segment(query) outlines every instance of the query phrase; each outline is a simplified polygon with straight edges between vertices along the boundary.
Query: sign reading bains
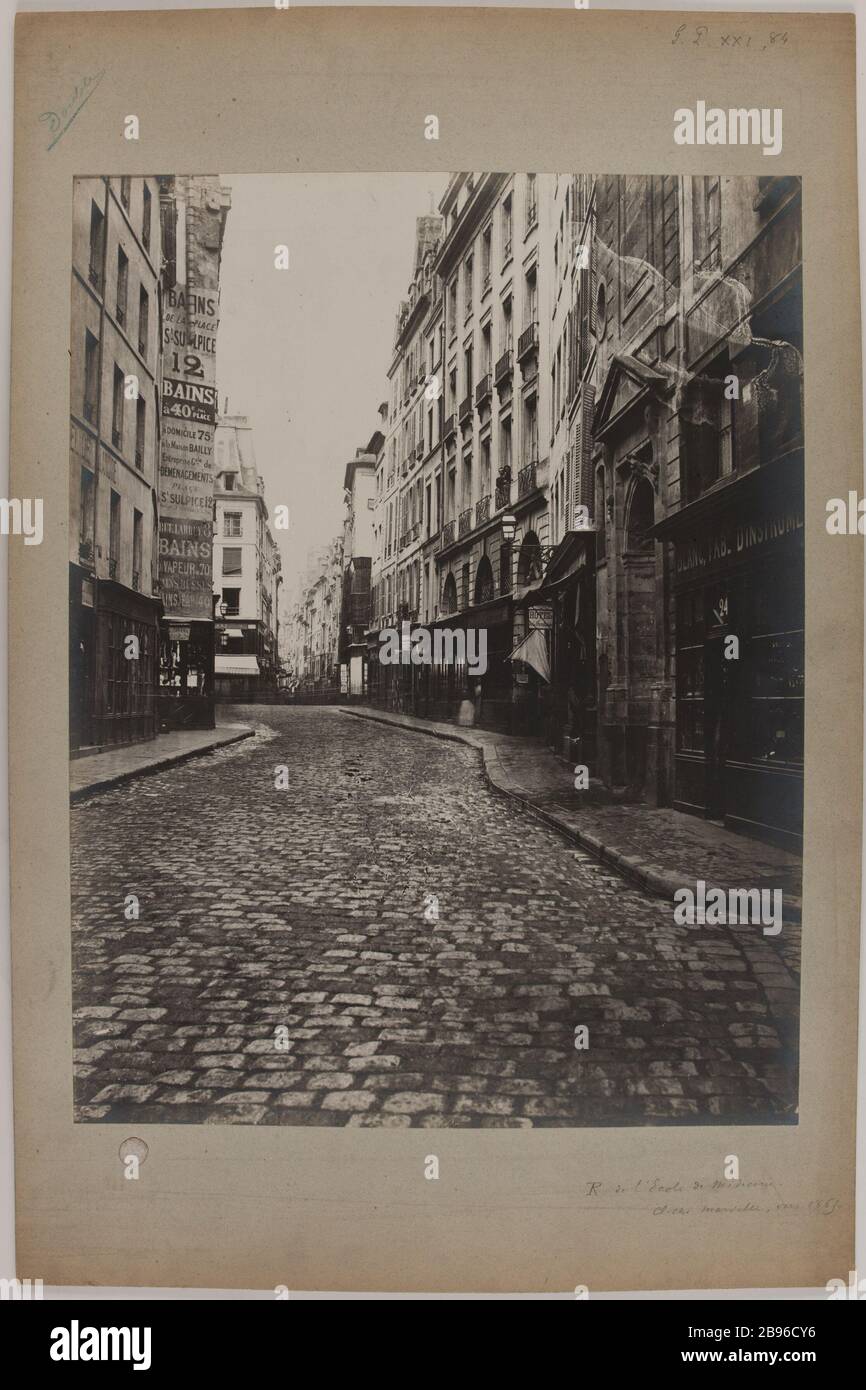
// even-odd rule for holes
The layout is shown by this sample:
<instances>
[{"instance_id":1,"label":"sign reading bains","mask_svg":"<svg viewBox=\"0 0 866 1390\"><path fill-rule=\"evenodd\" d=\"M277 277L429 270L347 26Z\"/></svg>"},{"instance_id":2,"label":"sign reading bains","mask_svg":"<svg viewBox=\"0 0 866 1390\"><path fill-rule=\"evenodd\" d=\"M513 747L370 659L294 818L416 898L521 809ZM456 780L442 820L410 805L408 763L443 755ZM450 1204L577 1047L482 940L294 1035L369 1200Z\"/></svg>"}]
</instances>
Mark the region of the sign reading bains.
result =
<instances>
[{"instance_id":1,"label":"sign reading bains","mask_svg":"<svg viewBox=\"0 0 866 1390\"><path fill-rule=\"evenodd\" d=\"M159 478L160 527L159 532L161 594L167 616L206 621L212 617L212 531L213 457L217 404L215 357L219 310L217 290L200 290L177 284L166 293L163 342L164 360L161 403L162 425Z\"/></svg>"}]
</instances>

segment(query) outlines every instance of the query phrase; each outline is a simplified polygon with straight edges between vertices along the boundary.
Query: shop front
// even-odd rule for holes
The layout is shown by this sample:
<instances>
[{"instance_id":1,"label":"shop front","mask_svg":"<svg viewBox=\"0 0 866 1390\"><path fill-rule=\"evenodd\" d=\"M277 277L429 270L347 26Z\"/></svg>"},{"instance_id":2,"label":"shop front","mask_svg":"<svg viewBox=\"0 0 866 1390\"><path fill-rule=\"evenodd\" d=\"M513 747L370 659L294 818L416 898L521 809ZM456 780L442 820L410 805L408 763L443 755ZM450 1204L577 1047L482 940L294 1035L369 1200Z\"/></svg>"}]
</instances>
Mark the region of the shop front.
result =
<instances>
[{"instance_id":1,"label":"shop front","mask_svg":"<svg viewBox=\"0 0 866 1390\"><path fill-rule=\"evenodd\" d=\"M675 617L676 687L675 807L799 852L802 847L804 719L804 530L802 453L759 469L714 494L708 494L655 527L656 536L673 543L672 587Z\"/></svg>"}]
</instances>

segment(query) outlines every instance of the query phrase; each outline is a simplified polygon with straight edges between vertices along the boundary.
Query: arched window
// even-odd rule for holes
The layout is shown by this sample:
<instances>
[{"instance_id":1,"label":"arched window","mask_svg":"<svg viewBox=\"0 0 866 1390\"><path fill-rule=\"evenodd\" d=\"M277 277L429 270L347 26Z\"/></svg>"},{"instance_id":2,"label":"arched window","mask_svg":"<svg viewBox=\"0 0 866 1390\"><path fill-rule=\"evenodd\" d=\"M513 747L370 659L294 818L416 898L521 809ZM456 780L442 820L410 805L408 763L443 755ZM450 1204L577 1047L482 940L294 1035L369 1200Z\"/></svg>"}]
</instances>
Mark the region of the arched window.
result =
<instances>
[{"instance_id":1,"label":"arched window","mask_svg":"<svg viewBox=\"0 0 866 1390\"><path fill-rule=\"evenodd\" d=\"M442 601L443 614L448 615L455 613L458 607L457 600L457 593L456 580L450 572L446 578L443 588Z\"/></svg>"},{"instance_id":2,"label":"arched window","mask_svg":"<svg viewBox=\"0 0 866 1390\"><path fill-rule=\"evenodd\" d=\"M654 539L651 533L655 520L655 494L652 484L648 479L640 477L635 482L628 505L626 529L626 550L632 552L651 552L654 545Z\"/></svg>"},{"instance_id":3,"label":"arched window","mask_svg":"<svg viewBox=\"0 0 866 1390\"><path fill-rule=\"evenodd\" d=\"M474 603L478 604L488 602L494 598L494 579L492 567L489 559L486 555L481 558L477 569L474 594Z\"/></svg>"},{"instance_id":4,"label":"arched window","mask_svg":"<svg viewBox=\"0 0 866 1390\"><path fill-rule=\"evenodd\" d=\"M541 548L537 535L531 531L526 534L521 544L518 560L517 579L518 584L525 585L541 579L543 571L542 563Z\"/></svg>"},{"instance_id":5,"label":"arched window","mask_svg":"<svg viewBox=\"0 0 866 1390\"><path fill-rule=\"evenodd\" d=\"M596 530L596 560L606 559L606 494L604 464L597 468L595 475L594 494L594 522Z\"/></svg>"}]
</instances>

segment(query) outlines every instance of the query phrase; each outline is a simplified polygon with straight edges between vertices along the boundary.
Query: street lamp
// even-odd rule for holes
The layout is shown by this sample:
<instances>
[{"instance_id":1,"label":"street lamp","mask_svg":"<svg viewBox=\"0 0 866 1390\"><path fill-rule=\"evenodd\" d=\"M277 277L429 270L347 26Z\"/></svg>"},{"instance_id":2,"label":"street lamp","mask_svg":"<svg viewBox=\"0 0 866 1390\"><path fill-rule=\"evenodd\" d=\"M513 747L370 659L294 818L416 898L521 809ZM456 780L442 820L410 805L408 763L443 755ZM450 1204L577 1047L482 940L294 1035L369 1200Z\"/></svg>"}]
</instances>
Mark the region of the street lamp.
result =
<instances>
[{"instance_id":1,"label":"street lamp","mask_svg":"<svg viewBox=\"0 0 866 1390\"><path fill-rule=\"evenodd\" d=\"M503 540L509 544L513 541L516 531L516 520L515 516L509 513L504 515L501 519L501 524Z\"/></svg>"}]
</instances>

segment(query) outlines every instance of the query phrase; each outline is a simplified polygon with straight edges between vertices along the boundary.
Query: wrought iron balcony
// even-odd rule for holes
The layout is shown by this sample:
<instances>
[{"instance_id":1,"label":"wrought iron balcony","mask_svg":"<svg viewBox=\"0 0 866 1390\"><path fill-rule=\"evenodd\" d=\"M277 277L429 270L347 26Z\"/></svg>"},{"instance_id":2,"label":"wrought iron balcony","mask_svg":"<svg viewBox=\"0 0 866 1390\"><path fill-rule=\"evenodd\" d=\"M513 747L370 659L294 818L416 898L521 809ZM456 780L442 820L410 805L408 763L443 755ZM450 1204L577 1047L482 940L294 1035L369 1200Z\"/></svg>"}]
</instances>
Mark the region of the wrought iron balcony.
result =
<instances>
[{"instance_id":1,"label":"wrought iron balcony","mask_svg":"<svg viewBox=\"0 0 866 1390\"><path fill-rule=\"evenodd\" d=\"M494 384L499 387L511 378L512 374L512 354L510 348L501 355L497 361L494 376Z\"/></svg>"},{"instance_id":2,"label":"wrought iron balcony","mask_svg":"<svg viewBox=\"0 0 866 1390\"><path fill-rule=\"evenodd\" d=\"M455 539L456 522L453 519L445 524L442 530L442 535L441 548L445 548L453 543Z\"/></svg>"},{"instance_id":3,"label":"wrought iron balcony","mask_svg":"<svg viewBox=\"0 0 866 1390\"><path fill-rule=\"evenodd\" d=\"M446 441L450 438L456 435L456 418L453 412L445 419L443 430L443 437Z\"/></svg>"},{"instance_id":4,"label":"wrought iron balcony","mask_svg":"<svg viewBox=\"0 0 866 1390\"><path fill-rule=\"evenodd\" d=\"M109 574L109 578L114 579L117 577L118 561L116 558L110 558L108 564Z\"/></svg>"},{"instance_id":5,"label":"wrought iron balcony","mask_svg":"<svg viewBox=\"0 0 866 1390\"><path fill-rule=\"evenodd\" d=\"M521 363L527 355L538 347L538 325L537 321L532 321L524 330L521 334L518 341L517 360Z\"/></svg>"},{"instance_id":6,"label":"wrought iron balcony","mask_svg":"<svg viewBox=\"0 0 866 1390\"><path fill-rule=\"evenodd\" d=\"M503 265L511 258L512 252L512 237L510 233L504 237L503 250Z\"/></svg>"},{"instance_id":7,"label":"wrought iron balcony","mask_svg":"<svg viewBox=\"0 0 866 1390\"><path fill-rule=\"evenodd\" d=\"M458 414L459 423L462 427L471 417L472 413L472 397L471 393L460 403Z\"/></svg>"},{"instance_id":8,"label":"wrought iron balcony","mask_svg":"<svg viewBox=\"0 0 866 1390\"><path fill-rule=\"evenodd\" d=\"M497 480L495 491L495 507L497 511L508 506L510 502L511 480Z\"/></svg>"},{"instance_id":9,"label":"wrought iron balcony","mask_svg":"<svg viewBox=\"0 0 866 1390\"><path fill-rule=\"evenodd\" d=\"M132 588L136 591L141 591L141 579L140 572L134 570L132 573Z\"/></svg>"},{"instance_id":10,"label":"wrought iron balcony","mask_svg":"<svg viewBox=\"0 0 866 1390\"><path fill-rule=\"evenodd\" d=\"M458 521L458 537L462 537L467 534L471 530L472 510L471 505L460 513Z\"/></svg>"},{"instance_id":11,"label":"wrought iron balcony","mask_svg":"<svg viewBox=\"0 0 866 1390\"><path fill-rule=\"evenodd\" d=\"M533 491L537 485L537 461L532 461L520 470L518 474L518 499Z\"/></svg>"},{"instance_id":12,"label":"wrought iron balcony","mask_svg":"<svg viewBox=\"0 0 866 1390\"><path fill-rule=\"evenodd\" d=\"M526 214L526 229L528 233L536 224L538 215L537 208L537 202L533 201L527 205Z\"/></svg>"},{"instance_id":13,"label":"wrought iron balcony","mask_svg":"<svg viewBox=\"0 0 866 1390\"><path fill-rule=\"evenodd\" d=\"M491 374L488 370L482 377L476 385L475 394L475 403L477 409L491 396L492 382Z\"/></svg>"},{"instance_id":14,"label":"wrought iron balcony","mask_svg":"<svg viewBox=\"0 0 866 1390\"><path fill-rule=\"evenodd\" d=\"M476 504L475 515L475 525L477 527L489 520L491 499L489 494L479 499Z\"/></svg>"}]
</instances>

